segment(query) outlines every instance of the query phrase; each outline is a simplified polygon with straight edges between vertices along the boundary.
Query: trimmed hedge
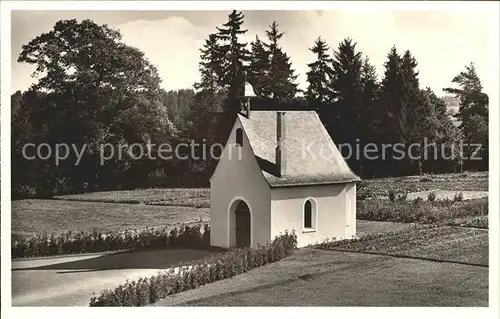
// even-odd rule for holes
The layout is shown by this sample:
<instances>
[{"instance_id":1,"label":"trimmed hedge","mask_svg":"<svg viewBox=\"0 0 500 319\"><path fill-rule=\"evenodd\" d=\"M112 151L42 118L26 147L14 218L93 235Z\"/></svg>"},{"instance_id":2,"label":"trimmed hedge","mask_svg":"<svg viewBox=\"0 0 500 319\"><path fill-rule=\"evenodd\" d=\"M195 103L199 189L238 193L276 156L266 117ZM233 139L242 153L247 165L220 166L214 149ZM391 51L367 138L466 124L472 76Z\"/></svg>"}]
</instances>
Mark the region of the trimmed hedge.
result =
<instances>
[{"instance_id":1,"label":"trimmed hedge","mask_svg":"<svg viewBox=\"0 0 500 319\"><path fill-rule=\"evenodd\" d=\"M245 248L233 250L213 257L209 260L195 262L183 269L160 272L155 276L148 278L141 278L136 281L129 281L112 290L105 290L97 297L91 297L90 306L142 306L154 303L170 295L198 287L213 282L229 278L267 264L275 262L292 254L297 247L297 238L294 232L276 237L272 243L254 248Z\"/></svg>"},{"instance_id":2,"label":"trimmed hedge","mask_svg":"<svg viewBox=\"0 0 500 319\"><path fill-rule=\"evenodd\" d=\"M147 249L153 249L178 246L189 247L208 247L210 244L210 228L208 224L200 225L180 227L180 229L176 228L166 227L159 229L128 230L123 232L102 232L98 231L88 232L67 232L59 235L53 234L43 234L27 238L13 240L11 250L12 258L35 257L49 256L70 254L93 253L112 251Z\"/></svg>"}]
</instances>

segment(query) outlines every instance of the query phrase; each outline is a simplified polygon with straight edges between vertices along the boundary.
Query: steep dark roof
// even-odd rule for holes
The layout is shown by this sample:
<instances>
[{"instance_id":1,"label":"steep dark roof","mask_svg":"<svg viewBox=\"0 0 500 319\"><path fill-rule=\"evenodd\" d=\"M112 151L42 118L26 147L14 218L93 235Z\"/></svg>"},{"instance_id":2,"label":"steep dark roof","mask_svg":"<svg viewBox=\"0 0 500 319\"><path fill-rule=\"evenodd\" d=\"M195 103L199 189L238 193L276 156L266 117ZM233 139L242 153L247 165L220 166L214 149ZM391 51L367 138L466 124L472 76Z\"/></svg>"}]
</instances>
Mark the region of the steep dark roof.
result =
<instances>
[{"instance_id":1,"label":"steep dark roof","mask_svg":"<svg viewBox=\"0 0 500 319\"><path fill-rule=\"evenodd\" d=\"M249 118L239 114L239 118L265 178L271 187L300 186L311 185L345 183L359 181L359 177L352 172L330 137L316 113L312 111L285 111L283 122L285 126L284 149L283 157L286 162L286 175L280 178L276 173L275 148L276 144L277 116L277 111L251 111Z\"/></svg>"}]
</instances>

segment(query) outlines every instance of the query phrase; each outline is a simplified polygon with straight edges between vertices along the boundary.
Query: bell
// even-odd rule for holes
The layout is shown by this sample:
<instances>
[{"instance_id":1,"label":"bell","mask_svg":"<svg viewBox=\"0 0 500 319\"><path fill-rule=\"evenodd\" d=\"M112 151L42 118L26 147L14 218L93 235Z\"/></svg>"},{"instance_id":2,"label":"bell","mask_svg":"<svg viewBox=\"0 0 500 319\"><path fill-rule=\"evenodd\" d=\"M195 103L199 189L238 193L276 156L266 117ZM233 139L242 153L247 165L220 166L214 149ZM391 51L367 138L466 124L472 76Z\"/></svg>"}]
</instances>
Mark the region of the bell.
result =
<instances>
[{"instance_id":1,"label":"bell","mask_svg":"<svg viewBox=\"0 0 500 319\"><path fill-rule=\"evenodd\" d=\"M245 82L244 93L244 98L249 98L256 97L256 95L251 84L247 82Z\"/></svg>"}]
</instances>

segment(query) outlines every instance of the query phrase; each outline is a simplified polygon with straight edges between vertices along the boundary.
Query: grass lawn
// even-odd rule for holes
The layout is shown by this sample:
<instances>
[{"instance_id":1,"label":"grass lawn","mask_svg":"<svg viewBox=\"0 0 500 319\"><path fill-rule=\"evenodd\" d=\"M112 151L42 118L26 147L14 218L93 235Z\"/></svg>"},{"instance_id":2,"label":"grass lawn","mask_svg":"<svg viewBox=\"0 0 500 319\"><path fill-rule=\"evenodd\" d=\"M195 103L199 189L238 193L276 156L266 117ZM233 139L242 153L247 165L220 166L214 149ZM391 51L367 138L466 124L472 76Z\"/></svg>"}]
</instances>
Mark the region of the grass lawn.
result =
<instances>
[{"instance_id":1,"label":"grass lawn","mask_svg":"<svg viewBox=\"0 0 500 319\"><path fill-rule=\"evenodd\" d=\"M392 258L385 259L362 255L357 259L353 258L351 266L335 267L325 273L306 275L296 279L254 289L242 290L229 294L217 295L203 299L190 301L179 305L184 306L330 306L412 307L424 306L429 307L469 307L488 306L488 268L446 263L435 263L424 261L408 259ZM338 258L337 254L332 254L330 258Z\"/></svg>"},{"instance_id":2,"label":"grass lawn","mask_svg":"<svg viewBox=\"0 0 500 319\"><path fill-rule=\"evenodd\" d=\"M402 258L354 252L301 248L293 255L276 263L264 266L238 276L168 297L152 306L488 306L488 268L484 267L445 262L446 263L406 258ZM454 228L448 235L454 232L460 237L465 238L463 229ZM442 240L443 245L454 241L450 238ZM484 248L484 241L480 241L480 246ZM482 249L479 254L488 254ZM456 251L452 259L459 255ZM436 241L439 236L434 236Z\"/></svg>"},{"instance_id":3,"label":"grass lawn","mask_svg":"<svg viewBox=\"0 0 500 319\"><path fill-rule=\"evenodd\" d=\"M90 231L95 229L105 231L120 231L130 229L138 229L152 227L164 227L168 225L174 226L182 224L199 223L200 217L204 221L209 220L209 209L203 208L137 205L110 203L88 202L57 200L21 200L12 202L12 236L28 236L46 231L59 233L69 231Z\"/></svg>"},{"instance_id":4,"label":"grass lawn","mask_svg":"<svg viewBox=\"0 0 500 319\"><path fill-rule=\"evenodd\" d=\"M171 296L153 306L488 306L488 238L486 230L446 227L411 228L390 234L367 236L365 240L342 243L332 250L325 249L305 248L299 249L297 253L276 263L259 268L235 277ZM388 252L413 257L435 258L447 262L442 262L364 253L365 252ZM476 265L455 263L458 262L480 264Z\"/></svg>"},{"instance_id":5,"label":"grass lawn","mask_svg":"<svg viewBox=\"0 0 500 319\"><path fill-rule=\"evenodd\" d=\"M200 188L196 189L141 189L121 191L113 191L97 192L71 195L57 196L54 198L67 200L112 203L138 204L140 203L154 205L177 206L184 206L200 208L208 208L210 205L210 194L209 189Z\"/></svg>"}]
</instances>

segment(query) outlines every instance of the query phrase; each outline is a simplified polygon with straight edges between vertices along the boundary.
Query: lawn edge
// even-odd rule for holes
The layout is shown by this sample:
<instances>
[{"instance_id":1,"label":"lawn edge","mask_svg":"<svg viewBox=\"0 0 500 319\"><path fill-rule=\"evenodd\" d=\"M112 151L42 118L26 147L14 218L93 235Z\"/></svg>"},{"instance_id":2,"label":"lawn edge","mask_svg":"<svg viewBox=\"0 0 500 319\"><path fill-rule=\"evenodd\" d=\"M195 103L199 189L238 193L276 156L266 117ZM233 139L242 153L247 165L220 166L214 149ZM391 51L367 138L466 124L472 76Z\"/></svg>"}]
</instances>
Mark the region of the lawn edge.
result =
<instances>
[{"instance_id":1,"label":"lawn edge","mask_svg":"<svg viewBox=\"0 0 500 319\"><path fill-rule=\"evenodd\" d=\"M49 256L31 257L27 257L11 258L11 262L33 261L40 260L60 259L63 258L84 257L96 256L97 257L115 254L118 253L130 252L130 250L114 250L116 251L111 251L91 253L72 254L56 255Z\"/></svg>"},{"instance_id":2,"label":"lawn edge","mask_svg":"<svg viewBox=\"0 0 500 319\"><path fill-rule=\"evenodd\" d=\"M384 256L398 258L410 259L426 261L443 263L462 264L462 265L475 266L489 268L489 265L482 264L478 263L473 263L460 261L456 261L426 257L413 256L401 254L397 254L381 252L376 252L362 251L350 249L334 248L328 248L318 247L317 249L329 251L336 251L354 253L374 255Z\"/></svg>"}]
</instances>

